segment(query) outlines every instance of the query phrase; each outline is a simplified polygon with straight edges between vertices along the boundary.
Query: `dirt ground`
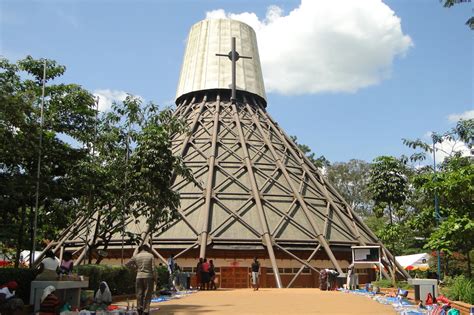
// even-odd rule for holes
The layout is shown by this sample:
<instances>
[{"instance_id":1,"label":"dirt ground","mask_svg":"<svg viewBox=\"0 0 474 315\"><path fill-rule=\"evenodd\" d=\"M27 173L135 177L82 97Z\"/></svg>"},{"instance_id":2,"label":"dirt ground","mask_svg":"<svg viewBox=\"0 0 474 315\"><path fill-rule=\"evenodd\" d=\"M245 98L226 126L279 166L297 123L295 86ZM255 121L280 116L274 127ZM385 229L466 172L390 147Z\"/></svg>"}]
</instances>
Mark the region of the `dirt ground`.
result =
<instances>
[{"instance_id":1,"label":"dirt ground","mask_svg":"<svg viewBox=\"0 0 474 315\"><path fill-rule=\"evenodd\" d=\"M187 314L235 314L241 315L254 314L328 314L358 314L362 315L369 314L377 315L390 314L396 314L392 307L380 304L365 297L333 291L321 291L317 289L268 289L264 288L257 291L250 289L222 289L215 291L202 291L177 299L159 303L153 303L152 307L159 307L159 311L153 312L153 315L166 314L170 315Z\"/></svg>"}]
</instances>

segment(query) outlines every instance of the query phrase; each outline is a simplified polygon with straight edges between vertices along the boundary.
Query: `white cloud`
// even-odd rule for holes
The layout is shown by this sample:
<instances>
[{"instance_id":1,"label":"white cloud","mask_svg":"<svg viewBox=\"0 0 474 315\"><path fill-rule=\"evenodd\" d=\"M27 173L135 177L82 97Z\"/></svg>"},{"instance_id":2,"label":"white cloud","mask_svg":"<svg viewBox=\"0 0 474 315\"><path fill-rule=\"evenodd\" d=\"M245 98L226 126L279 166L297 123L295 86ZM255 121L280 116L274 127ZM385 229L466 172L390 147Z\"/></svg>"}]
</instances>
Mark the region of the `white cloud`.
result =
<instances>
[{"instance_id":1,"label":"white cloud","mask_svg":"<svg viewBox=\"0 0 474 315\"><path fill-rule=\"evenodd\" d=\"M460 114L456 114L456 113L448 115L448 120L451 122L457 122L461 119L467 120L468 119L474 119L474 110L469 110L471 111L467 111Z\"/></svg>"},{"instance_id":2,"label":"white cloud","mask_svg":"<svg viewBox=\"0 0 474 315\"><path fill-rule=\"evenodd\" d=\"M127 96L127 93L123 91L118 90L102 89L98 89L100 90L95 90L93 93L94 96L99 97L99 111L106 111L110 109L111 107L113 102L121 102L125 100Z\"/></svg>"},{"instance_id":3,"label":"white cloud","mask_svg":"<svg viewBox=\"0 0 474 315\"><path fill-rule=\"evenodd\" d=\"M455 152L460 152L462 156L472 156L471 151L466 143L460 140L456 141L444 138L442 142L435 144L436 151L435 154L436 162L439 163L443 162L446 157L452 156ZM423 137L430 140L426 142L431 144L432 138L432 132L426 132ZM429 154L431 161L433 158L432 154Z\"/></svg>"},{"instance_id":4,"label":"white cloud","mask_svg":"<svg viewBox=\"0 0 474 315\"><path fill-rule=\"evenodd\" d=\"M442 142L435 145L436 149L437 149L435 154L436 156L436 161L439 163L443 161L447 157L451 156L456 152L460 152L462 156L470 156L471 154L470 150L466 144L467 143L465 143L461 141L455 141L446 139L442 141Z\"/></svg>"},{"instance_id":5,"label":"white cloud","mask_svg":"<svg viewBox=\"0 0 474 315\"><path fill-rule=\"evenodd\" d=\"M355 1L351 0L302 0L298 7L285 15L279 6L269 6L265 19L259 19L255 13L247 12L237 14L227 13L222 9L206 12L206 18L229 18L242 21L253 27L257 34L265 84L268 91L286 94L300 94L326 92L354 92L361 88L377 84L390 76L393 61L396 56L404 56L413 44L411 38L401 31L401 21L389 7L380 0Z\"/></svg>"}]
</instances>

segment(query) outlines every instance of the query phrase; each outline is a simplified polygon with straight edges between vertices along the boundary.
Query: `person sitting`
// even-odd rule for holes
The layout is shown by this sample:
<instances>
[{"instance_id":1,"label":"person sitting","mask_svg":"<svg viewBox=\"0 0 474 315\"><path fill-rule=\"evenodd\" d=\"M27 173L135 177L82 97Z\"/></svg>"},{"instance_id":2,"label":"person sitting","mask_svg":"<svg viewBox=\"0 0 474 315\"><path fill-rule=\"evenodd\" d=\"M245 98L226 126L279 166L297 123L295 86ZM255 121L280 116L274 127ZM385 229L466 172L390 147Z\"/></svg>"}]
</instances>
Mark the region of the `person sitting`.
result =
<instances>
[{"instance_id":1,"label":"person sitting","mask_svg":"<svg viewBox=\"0 0 474 315\"><path fill-rule=\"evenodd\" d=\"M59 314L60 303L59 298L53 292L57 289L53 286L48 286L43 290L43 294L42 294L40 306L39 315L48 315Z\"/></svg>"},{"instance_id":2,"label":"person sitting","mask_svg":"<svg viewBox=\"0 0 474 315\"><path fill-rule=\"evenodd\" d=\"M112 295L108 285L105 281L102 281L99 286L99 288L96 293L94 299L94 301L96 304L108 306L112 303Z\"/></svg>"},{"instance_id":3,"label":"person sitting","mask_svg":"<svg viewBox=\"0 0 474 315\"><path fill-rule=\"evenodd\" d=\"M63 254L63 258L60 267L59 266L61 275L62 274L66 274L67 275L72 274L74 263L73 265L72 255L70 252L66 252Z\"/></svg>"},{"instance_id":4,"label":"person sitting","mask_svg":"<svg viewBox=\"0 0 474 315\"><path fill-rule=\"evenodd\" d=\"M37 276L36 280L54 280L57 278L59 267L59 261L51 250L49 250L45 253L45 257L40 264L39 269L40 274Z\"/></svg>"},{"instance_id":5,"label":"person sitting","mask_svg":"<svg viewBox=\"0 0 474 315\"><path fill-rule=\"evenodd\" d=\"M8 283L1 286L0 289L0 314L10 315L11 314L22 314L24 305L23 301L15 296L15 290L17 289L18 285L16 281L9 281Z\"/></svg>"}]
</instances>

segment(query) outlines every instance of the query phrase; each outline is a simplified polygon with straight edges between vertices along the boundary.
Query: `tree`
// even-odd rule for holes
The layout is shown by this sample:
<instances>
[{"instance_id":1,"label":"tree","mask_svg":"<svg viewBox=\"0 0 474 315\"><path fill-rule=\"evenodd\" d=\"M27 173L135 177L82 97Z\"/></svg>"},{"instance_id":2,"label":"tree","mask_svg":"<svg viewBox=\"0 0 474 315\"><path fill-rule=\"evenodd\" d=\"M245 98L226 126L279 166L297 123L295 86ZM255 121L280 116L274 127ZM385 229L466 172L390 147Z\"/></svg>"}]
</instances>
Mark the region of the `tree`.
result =
<instances>
[{"instance_id":1,"label":"tree","mask_svg":"<svg viewBox=\"0 0 474 315\"><path fill-rule=\"evenodd\" d=\"M393 157L387 156L381 156L374 159L369 176L369 183L368 187L374 203L374 212L378 217L382 217L386 212L388 216L390 224L393 225L393 219L401 217L405 214L406 210L404 206L407 199L409 191L408 186L408 179L406 173L406 167L401 161Z\"/></svg>"},{"instance_id":2,"label":"tree","mask_svg":"<svg viewBox=\"0 0 474 315\"><path fill-rule=\"evenodd\" d=\"M415 182L416 187L423 193L432 197L436 192L440 200L440 215L442 219L437 229L433 229L424 248L437 249L451 256L454 252L459 252L465 255L467 260L467 274L471 277L471 269L470 252L474 246L474 165L469 157L464 157L457 155L446 160L443 164L438 174L430 173L421 174L416 177ZM432 204L427 204L421 210L419 215L415 220L419 225L424 224L426 229L426 227L435 225Z\"/></svg>"},{"instance_id":3,"label":"tree","mask_svg":"<svg viewBox=\"0 0 474 315\"><path fill-rule=\"evenodd\" d=\"M7 59L0 59L0 208L2 212L1 225L4 233L1 241L2 247L15 248L16 263L18 267L20 250L31 247L32 226L34 211L39 134L43 133L43 150L40 183L40 205L38 219L38 242L55 237L56 233L71 222L75 210L76 202L83 192L80 187L76 187L71 180L71 171L87 156L87 150L81 147L77 148L62 140L66 135L79 143L85 143L93 129L94 107L94 100L91 94L76 84L52 84L54 79L64 74L66 68L52 60L37 60L29 56L13 65ZM46 82L44 110L44 127L42 131L39 123L43 67L46 61Z\"/></svg>"},{"instance_id":4,"label":"tree","mask_svg":"<svg viewBox=\"0 0 474 315\"><path fill-rule=\"evenodd\" d=\"M370 172L371 164L361 160L352 159L347 162L336 162L326 168L326 176L331 184L341 193L344 198L359 215L365 217L371 214L373 205L368 192L369 177L366 175Z\"/></svg>"},{"instance_id":5,"label":"tree","mask_svg":"<svg viewBox=\"0 0 474 315\"><path fill-rule=\"evenodd\" d=\"M136 218L146 218L148 224L152 227L168 222L176 216L179 205L179 194L171 188L175 176L182 176L192 181L191 174L179 156L173 155L171 142L173 135L187 132L187 127L183 120L173 116L170 108L159 111L158 106L151 102L145 105L140 98L129 95L124 101L114 103L111 111L103 114L99 118L97 135L93 145L95 153L83 166L80 174L76 174L79 180L91 183L94 188L94 194L91 199L83 200L82 207L85 215L91 217L95 215L96 228L90 241L91 244L95 244L90 253L98 246L98 240L106 250L111 239L118 234L124 233L125 225ZM126 238L134 242L139 240L141 236L129 232ZM93 255L89 255L90 261ZM100 256L97 263L101 260Z\"/></svg>"},{"instance_id":6,"label":"tree","mask_svg":"<svg viewBox=\"0 0 474 315\"><path fill-rule=\"evenodd\" d=\"M444 2L443 5L444 7L449 8L457 4L465 2L463 3L468 3L471 1L469 0L441 0L439 1ZM465 24L471 28L471 30L474 30L474 17L472 17L468 19Z\"/></svg>"},{"instance_id":7,"label":"tree","mask_svg":"<svg viewBox=\"0 0 474 315\"><path fill-rule=\"evenodd\" d=\"M472 156L463 156L464 152L457 150L443 151L447 156L439 165L439 169L436 174L431 166L427 166L417 169L413 176L413 183L416 190L414 196L418 196L415 201L417 212L410 221L410 225L421 235L425 236L427 240L424 248L443 250L446 265L449 257L457 257L456 253L462 253L467 259L467 274L471 276L471 264L470 253L473 247L473 230L474 224L473 220L474 208L473 192L474 188L473 165ZM452 143L464 143L472 153L474 133L474 119L459 121L453 129L441 134L433 133L432 137L436 151L443 150L440 144L448 140ZM413 140L402 139L406 145L417 150L409 159L415 161L426 159L427 155L433 153L433 145L426 143L419 139ZM436 194L439 199L439 205L440 217L436 218L433 203ZM438 226L437 219L441 221Z\"/></svg>"}]
</instances>

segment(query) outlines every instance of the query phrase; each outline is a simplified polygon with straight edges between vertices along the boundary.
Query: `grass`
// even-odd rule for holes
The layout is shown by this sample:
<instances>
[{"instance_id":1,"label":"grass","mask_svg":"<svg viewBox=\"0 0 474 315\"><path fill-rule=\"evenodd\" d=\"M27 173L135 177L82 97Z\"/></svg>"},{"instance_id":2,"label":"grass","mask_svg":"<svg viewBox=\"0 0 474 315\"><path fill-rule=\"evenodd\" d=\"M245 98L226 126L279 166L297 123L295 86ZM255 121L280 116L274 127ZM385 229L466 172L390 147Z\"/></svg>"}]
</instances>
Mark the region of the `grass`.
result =
<instances>
[{"instance_id":1,"label":"grass","mask_svg":"<svg viewBox=\"0 0 474 315\"><path fill-rule=\"evenodd\" d=\"M450 278L446 277L444 283L445 281L445 286L442 290L447 297L452 300L460 301L471 304L474 304L474 280L466 277L462 275L454 278Z\"/></svg>"}]
</instances>

